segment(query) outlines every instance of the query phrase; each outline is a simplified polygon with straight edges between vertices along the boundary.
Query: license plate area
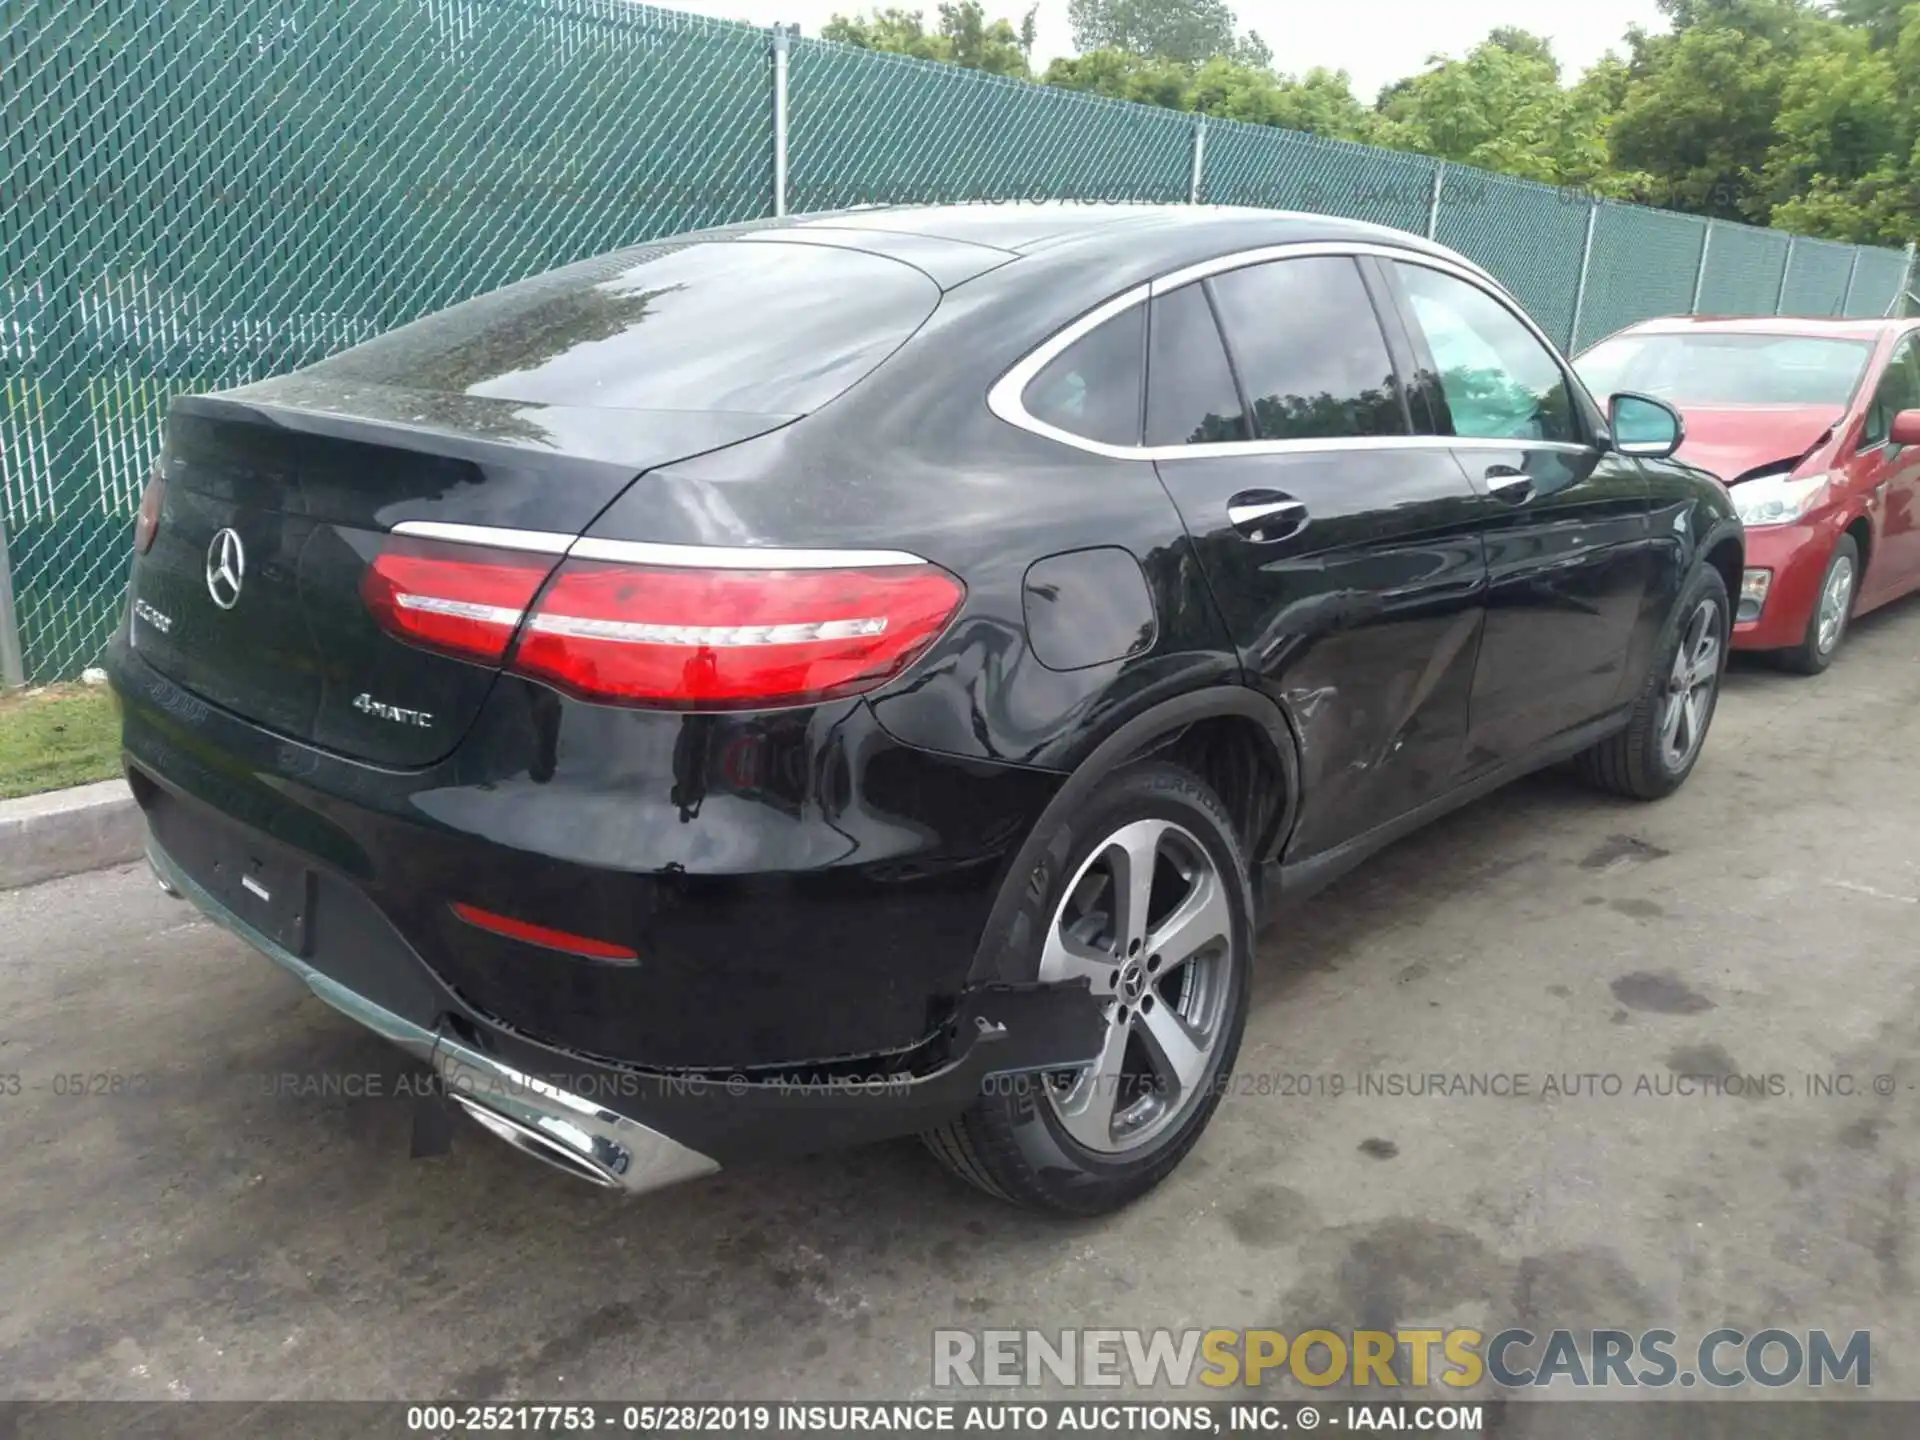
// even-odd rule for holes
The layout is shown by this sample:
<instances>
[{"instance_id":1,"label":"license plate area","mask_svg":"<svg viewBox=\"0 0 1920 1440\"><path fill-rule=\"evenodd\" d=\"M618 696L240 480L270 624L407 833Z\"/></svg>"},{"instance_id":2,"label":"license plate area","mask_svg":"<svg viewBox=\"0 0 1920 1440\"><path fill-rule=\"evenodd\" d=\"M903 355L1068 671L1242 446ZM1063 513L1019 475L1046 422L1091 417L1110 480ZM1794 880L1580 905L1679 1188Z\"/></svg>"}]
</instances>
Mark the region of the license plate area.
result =
<instances>
[{"instance_id":1,"label":"license plate area","mask_svg":"<svg viewBox=\"0 0 1920 1440\"><path fill-rule=\"evenodd\" d=\"M191 807L164 792L149 809L149 823L159 843L182 870L234 915L287 951L304 959L309 954L315 886L313 874L294 853L196 806Z\"/></svg>"}]
</instances>

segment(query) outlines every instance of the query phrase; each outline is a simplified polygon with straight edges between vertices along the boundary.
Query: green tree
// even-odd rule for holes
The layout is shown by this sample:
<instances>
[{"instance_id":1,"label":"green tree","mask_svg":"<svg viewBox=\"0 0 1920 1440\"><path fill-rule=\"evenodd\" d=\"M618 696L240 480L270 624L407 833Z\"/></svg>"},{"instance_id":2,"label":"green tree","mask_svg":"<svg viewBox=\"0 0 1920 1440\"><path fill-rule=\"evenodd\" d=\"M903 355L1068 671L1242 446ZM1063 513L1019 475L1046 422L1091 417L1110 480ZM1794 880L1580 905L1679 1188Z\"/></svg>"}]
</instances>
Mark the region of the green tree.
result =
<instances>
[{"instance_id":1,"label":"green tree","mask_svg":"<svg viewBox=\"0 0 1920 1440\"><path fill-rule=\"evenodd\" d=\"M1171 109L1185 110L1192 109L1191 97L1195 78L1193 68L1185 62L1137 55L1109 48L1074 57L1055 58L1044 75L1045 84Z\"/></svg>"},{"instance_id":2,"label":"green tree","mask_svg":"<svg viewBox=\"0 0 1920 1440\"><path fill-rule=\"evenodd\" d=\"M1316 68L1297 78L1222 58L1214 58L1195 72L1185 107L1201 113L1351 141L1365 141L1373 135L1374 115L1354 96L1347 72Z\"/></svg>"},{"instance_id":3,"label":"green tree","mask_svg":"<svg viewBox=\"0 0 1920 1440\"><path fill-rule=\"evenodd\" d=\"M1770 223L1804 232L1865 243L1904 243L1920 231L1920 80L1912 68L1920 62L1920 4L1906 6L1904 28L1882 47L1872 24L1838 32L1824 48L1800 56L1788 77L1764 176Z\"/></svg>"},{"instance_id":4,"label":"green tree","mask_svg":"<svg viewBox=\"0 0 1920 1440\"><path fill-rule=\"evenodd\" d=\"M1079 55L1051 63L1044 83L1176 110L1414 151L1493 171L1696 213L1778 226L1829 238L1899 246L1920 234L1920 0L1793 0L1661 0L1671 33L1627 31L1625 58L1609 53L1568 84L1545 36L1505 25L1460 57L1433 56L1424 69L1385 88L1371 108L1355 97L1347 73L1316 68L1301 75L1275 73L1267 46L1254 33L1238 36L1226 0L1070 0ZM932 31L918 12L892 8L853 18L836 16L822 32L832 40L1027 78L1036 12L1028 10L1019 24L987 19L979 0L942 4Z\"/></svg>"},{"instance_id":5,"label":"green tree","mask_svg":"<svg viewBox=\"0 0 1920 1440\"><path fill-rule=\"evenodd\" d=\"M1271 52L1255 33L1243 41L1236 37L1236 16L1223 0L1069 0L1068 12L1076 49L1083 54L1110 49L1140 56L1175 60L1196 64L1220 55L1263 67L1271 63Z\"/></svg>"},{"instance_id":6,"label":"green tree","mask_svg":"<svg viewBox=\"0 0 1920 1440\"><path fill-rule=\"evenodd\" d=\"M922 12L893 8L876 11L864 17L835 15L822 27L822 38L867 49L950 63L993 74L1029 78L1028 54L1032 41L1032 10L1019 31L1006 19L988 21L979 0L960 0L939 5L937 29L926 31Z\"/></svg>"},{"instance_id":7,"label":"green tree","mask_svg":"<svg viewBox=\"0 0 1920 1440\"><path fill-rule=\"evenodd\" d=\"M1832 10L1841 21L1864 31L1875 48L1892 49L1897 45L1905 20L1910 0L1838 0Z\"/></svg>"},{"instance_id":8,"label":"green tree","mask_svg":"<svg viewBox=\"0 0 1920 1440\"><path fill-rule=\"evenodd\" d=\"M1645 173L1656 187L1647 200L1700 214L1765 222L1770 209L1764 179L1778 111L1797 55L1824 42L1822 31L1835 26L1803 0L1662 0L1662 8L1674 19L1673 33L1661 35L1630 31L1632 82L1609 138L1615 168Z\"/></svg>"},{"instance_id":9,"label":"green tree","mask_svg":"<svg viewBox=\"0 0 1920 1440\"><path fill-rule=\"evenodd\" d=\"M1591 169L1595 132L1606 117L1592 106L1605 92L1563 90L1558 66L1545 39L1505 26L1461 58L1433 57L1426 71L1395 84L1380 96L1376 134L1380 143L1549 183L1567 183L1569 156L1578 161L1575 170ZM1584 130L1570 129L1579 120Z\"/></svg>"}]
</instances>

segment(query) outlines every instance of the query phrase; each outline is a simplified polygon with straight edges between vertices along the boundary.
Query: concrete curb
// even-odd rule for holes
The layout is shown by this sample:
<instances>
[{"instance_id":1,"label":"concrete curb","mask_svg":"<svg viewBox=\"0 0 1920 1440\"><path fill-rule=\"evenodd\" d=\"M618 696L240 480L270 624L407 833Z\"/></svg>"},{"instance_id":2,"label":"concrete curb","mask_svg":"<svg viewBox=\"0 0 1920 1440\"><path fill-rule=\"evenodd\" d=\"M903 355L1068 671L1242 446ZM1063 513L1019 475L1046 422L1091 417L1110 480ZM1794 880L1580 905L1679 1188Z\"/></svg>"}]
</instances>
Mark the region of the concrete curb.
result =
<instances>
[{"instance_id":1,"label":"concrete curb","mask_svg":"<svg viewBox=\"0 0 1920 1440\"><path fill-rule=\"evenodd\" d=\"M124 780L113 780L17 799L0 801L0 891L139 859L143 855L147 829L144 819Z\"/></svg>"}]
</instances>

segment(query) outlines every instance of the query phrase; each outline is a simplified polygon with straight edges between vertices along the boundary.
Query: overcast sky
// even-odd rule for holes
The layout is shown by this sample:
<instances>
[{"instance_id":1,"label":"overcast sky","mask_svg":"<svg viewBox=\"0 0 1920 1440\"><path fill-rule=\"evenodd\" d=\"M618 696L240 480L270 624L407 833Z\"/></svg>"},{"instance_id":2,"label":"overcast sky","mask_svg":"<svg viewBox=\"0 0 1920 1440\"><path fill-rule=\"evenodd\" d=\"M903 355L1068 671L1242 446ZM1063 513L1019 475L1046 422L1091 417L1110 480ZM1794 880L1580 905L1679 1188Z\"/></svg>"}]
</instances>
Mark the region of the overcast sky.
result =
<instances>
[{"instance_id":1,"label":"overcast sky","mask_svg":"<svg viewBox=\"0 0 1920 1440\"><path fill-rule=\"evenodd\" d=\"M1568 80L1612 47L1625 54L1623 37L1629 24L1637 22L1649 29L1665 28L1655 0L1403 0L1242 0L1235 7L1241 30L1256 29L1274 51L1276 69L1295 73L1319 66L1349 71L1358 95L1369 103L1381 86L1420 69L1431 53L1463 53L1499 24L1514 25L1549 36ZM767 25L780 21L798 24L812 36L833 13L859 13L875 7L838 0L660 0L671 8ZM1034 68L1041 70L1052 57L1073 54L1066 0L1040 0ZM1031 0L986 0L987 15L1018 20ZM938 1L900 0L903 9L921 9L931 24Z\"/></svg>"}]
</instances>

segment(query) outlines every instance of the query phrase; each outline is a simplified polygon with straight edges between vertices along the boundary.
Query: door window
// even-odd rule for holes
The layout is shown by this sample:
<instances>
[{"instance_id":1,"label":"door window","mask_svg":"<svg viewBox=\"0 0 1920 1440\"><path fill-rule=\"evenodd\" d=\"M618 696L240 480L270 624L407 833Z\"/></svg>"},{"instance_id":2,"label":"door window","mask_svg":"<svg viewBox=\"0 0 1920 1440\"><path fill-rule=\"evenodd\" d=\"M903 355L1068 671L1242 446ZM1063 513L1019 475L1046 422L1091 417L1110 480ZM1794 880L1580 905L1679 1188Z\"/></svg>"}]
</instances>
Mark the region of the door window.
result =
<instances>
[{"instance_id":1,"label":"door window","mask_svg":"<svg viewBox=\"0 0 1920 1440\"><path fill-rule=\"evenodd\" d=\"M1379 322L1353 259L1337 256L1275 261L1231 271L1210 280L1229 351L1251 410L1254 433L1259 440L1404 435L1411 430L1394 368Z\"/></svg>"},{"instance_id":2,"label":"door window","mask_svg":"<svg viewBox=\"0 0 1920 1440\"><path fill-rule=\"evenodd\" d=\"M1455 435L1473 438L1579 443L1583 438L1575 418L1570 387L1557 360L1507 307L1480 287L1420 264L1393 263L1432 356Z\"/></svg>"},{"instance_id":3,"label":"door window","mask_svg":"<svg viewBox=\"0 0 1920 1440\"><path fill-rule=\"evenodd\" d=\"M1905 409L1920 409L1920 344L1912 333L1899 343L1881 379L1869 408L1860 444L1862 450L1886 443L1894 416Z\"/></svg>"}]
</instances>

